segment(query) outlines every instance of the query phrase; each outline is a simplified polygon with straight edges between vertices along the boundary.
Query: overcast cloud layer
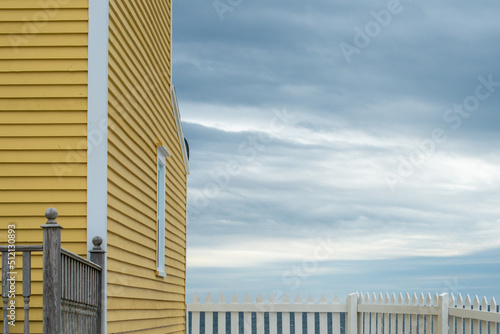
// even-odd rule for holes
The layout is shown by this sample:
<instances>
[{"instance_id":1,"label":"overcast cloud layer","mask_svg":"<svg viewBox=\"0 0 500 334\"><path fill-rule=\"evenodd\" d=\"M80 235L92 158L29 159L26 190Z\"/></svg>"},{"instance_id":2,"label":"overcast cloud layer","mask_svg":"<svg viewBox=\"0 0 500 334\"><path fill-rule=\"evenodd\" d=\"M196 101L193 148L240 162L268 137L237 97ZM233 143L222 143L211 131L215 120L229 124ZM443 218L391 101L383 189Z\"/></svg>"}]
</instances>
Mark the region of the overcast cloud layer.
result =
<instances>
[{"instance_id":1,"label":"overcast cloud layer","mask_svg":"<svg viewBox=\"0 0 500 334\"><path fill-rule=\"evenodd\" d=\"M188 301L194 293L253 294L308 293L344 296L353 291L409 291L469 293L500 297L500 145L500 2L487 0L478 4L467 1L434 1L219 0L175 0L173 7L173 75L183 120L184 132L191 147L188 205Z\"/></svg>"}]
</instances>

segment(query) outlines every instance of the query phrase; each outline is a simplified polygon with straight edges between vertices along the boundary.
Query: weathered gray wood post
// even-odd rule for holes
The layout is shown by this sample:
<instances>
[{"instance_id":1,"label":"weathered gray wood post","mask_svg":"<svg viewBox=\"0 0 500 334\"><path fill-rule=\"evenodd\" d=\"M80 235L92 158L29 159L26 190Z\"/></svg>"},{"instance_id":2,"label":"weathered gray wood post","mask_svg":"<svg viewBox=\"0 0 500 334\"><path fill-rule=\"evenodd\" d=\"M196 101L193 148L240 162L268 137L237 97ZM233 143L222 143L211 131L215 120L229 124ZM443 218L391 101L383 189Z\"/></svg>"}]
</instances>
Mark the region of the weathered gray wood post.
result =
<instances>
[{"instance_id":1,"label":"weathered gray wood post","mask_svg":"<svg viewBox=\"0 0 500 334\"><path fill-rule=\"evenodd\" d=\"M92 239L93 248L90 252L90 261L91 261L101 266L101 270L100 281L98 292L98 297L99 309L97 319L97 334L102 333L102 315L104 311L104 305L105 305L104 301L105 295L103 292L104 287L106 286L104 281L105 279L105 251L101 247L103 240L101 237L97 236Z\"/></svg>"},{"instance_id":2,"label":"weathered gray wood post","mask_svg":"<svg viewBox=\"0 0 500 334\"><path fill-rule=\"evenodd\" d=\"M46 224L42 225L43 231L43 333L57 334L61 334L61 231L62 227L55 220L58 216L58 211L54 208L48 208L45 213L47 220Z\"/></svg>"}]
</instances>

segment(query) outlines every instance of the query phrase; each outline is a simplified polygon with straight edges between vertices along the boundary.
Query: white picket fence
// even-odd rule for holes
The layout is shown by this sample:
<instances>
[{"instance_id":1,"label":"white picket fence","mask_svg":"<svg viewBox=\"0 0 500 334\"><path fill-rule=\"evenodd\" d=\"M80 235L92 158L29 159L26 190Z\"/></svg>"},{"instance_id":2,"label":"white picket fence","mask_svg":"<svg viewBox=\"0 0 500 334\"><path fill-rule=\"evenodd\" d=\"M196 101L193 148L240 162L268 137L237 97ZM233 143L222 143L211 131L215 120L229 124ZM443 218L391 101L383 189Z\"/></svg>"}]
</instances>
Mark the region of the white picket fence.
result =
<instances>
[{"instance_id":1,"label":"white picket fence","mask_svg":"<svg viewBox=\"0 0 500 334\"><path fill-rule=\"evenodd\" d=\"M280 332L284 334L409 334L500 334L500 317L499 308L493 297L489 304L484 296L481 301L476 295L472 300L468 294L464 300L460 294L456 298L446 293L439 295L421 294L391 295L352 293L347 298L345 304L341 304L339 298L335 295L329 304L323 294L317 304L310 294L304 304L299 293L292 304L285 293L279 304L272 294L267 304L259 293L256 303L252 303L248 294L244 297L243 304L239 304L237 294L233 296L227 305L224 295L220 294L218 303L214 304L212 296L208 294L203 305L199 296L195 295L191 304L187 304L186 311L189 316L187 334L197 334L201 333L238 334L242 330L244 334L261 333L276 334Z\"/></svg>"}]
</instances>

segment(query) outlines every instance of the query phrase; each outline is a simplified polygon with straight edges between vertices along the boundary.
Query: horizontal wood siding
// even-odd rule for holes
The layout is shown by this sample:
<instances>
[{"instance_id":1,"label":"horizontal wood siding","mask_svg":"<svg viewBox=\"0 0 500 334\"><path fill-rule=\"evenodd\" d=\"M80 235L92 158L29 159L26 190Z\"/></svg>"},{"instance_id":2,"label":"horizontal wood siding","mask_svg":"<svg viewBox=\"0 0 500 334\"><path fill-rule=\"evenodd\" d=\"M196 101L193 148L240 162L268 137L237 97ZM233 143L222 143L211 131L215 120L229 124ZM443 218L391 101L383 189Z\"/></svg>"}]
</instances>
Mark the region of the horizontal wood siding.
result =
<instances>
[{"instance_id":1,"label":"horizontal wood siding","mask_svg":"<svg viewBox=\"0 0 500 334\"><path fill-rule=\"evenodd\" d=\"M186 176L170 95L170 1L152 0L136 1L110 0L109 57L109 91L108 202L108 333L134 332L141 333L184 333L185 312L186 190ZM173 156L167 158L166 199L166 278L156 277L156 156L158 143L162 143Z\"/></svg>"},{"instance_id":2,"label":"horizontal wood siding","mask_svg":"<svg viewBox=\"0 0 500 334\"><path fill-rule=\"evenodd\" d=\"M0 5L0 244L7 244L7 224L16 224L17 245L42 244L42 230L40 226L45 223L44 211L49 207L56 207L60 215L58 221L64 228L62 232L62 246L82 256L86 256L86 171L87 149L87 66L88 26L88 0L1 0ZM32 270L31 327L32 333L42 333L42 284L41 253L32 257ZM10 328L12 333L21 333L23 326L22 298L17 298L18 305L16 326ZM18 295L22 297L21 278L19 274ZM23 264L19 253L18 268Z\"/></svg>"}]
</instances>

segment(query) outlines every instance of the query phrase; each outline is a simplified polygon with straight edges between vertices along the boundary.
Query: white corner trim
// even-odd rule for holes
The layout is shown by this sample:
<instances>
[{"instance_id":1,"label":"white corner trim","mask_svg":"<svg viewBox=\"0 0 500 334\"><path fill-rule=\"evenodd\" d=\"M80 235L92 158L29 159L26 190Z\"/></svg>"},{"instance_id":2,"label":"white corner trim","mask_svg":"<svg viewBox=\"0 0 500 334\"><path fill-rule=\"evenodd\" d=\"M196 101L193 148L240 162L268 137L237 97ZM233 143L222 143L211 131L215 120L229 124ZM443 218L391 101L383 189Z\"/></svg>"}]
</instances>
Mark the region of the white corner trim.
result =
<instances>
[{"instance_id":1,"label":"white corner trim","mask_svg":"<svg viewBox=\"0 0 500 334\"><path fill-rule=\"evenodd\" d=\"M175 118L178 135L180 145L181 145L183 157L185 168L186 174L189 175L190 173L189 163L188 158L187 150L183 133L181 120L176 94L174 85L171 85L171 92L172 110L173 108Z\"/></svg>"},{"instance_id":2,"label":"white corner trim","mask_svg":"<svg viewBox=\"0 0 500 334\"><path fill-rule=\"evenodd\" d=\"M88 80L87 145L88 149L87 154L87 251L93 248L92 238L99 235L103 240L102 249L107 251L107 164L108 142L108 42L109 20L109 0L89 0L88 64ZM102 333L107 333L107 288L105 285L102 290L104 298L102 325ZM104 282L107 282L107 274L105 270L104 275ZM105 265L107 268L107 256L105 256Z\"/></svg>"}]
</instances>

